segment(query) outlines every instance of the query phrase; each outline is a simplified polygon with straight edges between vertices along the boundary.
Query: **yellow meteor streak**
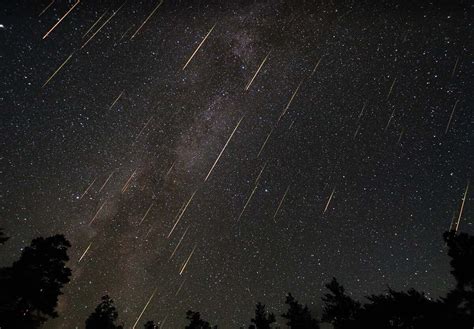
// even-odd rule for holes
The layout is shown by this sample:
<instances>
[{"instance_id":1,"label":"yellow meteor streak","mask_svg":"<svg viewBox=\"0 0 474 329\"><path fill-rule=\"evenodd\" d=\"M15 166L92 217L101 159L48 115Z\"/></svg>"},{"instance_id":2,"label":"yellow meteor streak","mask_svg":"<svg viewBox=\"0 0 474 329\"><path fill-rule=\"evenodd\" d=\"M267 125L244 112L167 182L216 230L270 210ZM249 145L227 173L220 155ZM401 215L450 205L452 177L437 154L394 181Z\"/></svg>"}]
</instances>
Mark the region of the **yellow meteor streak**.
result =
<instances>
[{"instance_id":1,"label":"yellow meteor streak","mask_svg":"<svg viewBox=\"0 0 474 329\"><path fill-rule=\"evenodd\" d=\"M41 12L38 16L39 17L47 11L45 10L47 10L52 6L55 1L56 0L52 0Z\"/></svg>"},{"instance_id":2,"label":"yellow meteor streak","mask_svg":"<svg viewBox=\"0 0 474 329\"><path fill-rule=\"evenodd\" d=\"M244 117L243 115L242 117L237 124L232 132L224 146L221 151L214 163L204 180L205 183L212 172L217 163L222 155L226 148L240 124Z\"/></svg>"},{"instance_id":3,"label":"yellow meteor streak","mask_svg":"<svg viewBox=\"0 0 474 329\"><path fill-rule=\"evenodd\" d=\"M158 4L149 15L140 26L136 31L131 37L130 40L132 40L135 36L142 28L152 16L161 5L162 5L163 1L164 0L161 0Z\"/></svg>"},{"instance_id":4,"label":"yellow meteor streak","mask_svg":"<svg viewBox=\"0 0 474 329\"><path fill-rule=\"evenodd\" d=\"M258 68L256 72L252 78L246 86L245 88L246 92L250 87L256 77L260 71L270 54L271 53L271 49L269 52L263 60Z\"/></svg>"},{"instance_id":5,"label":"yellow meteor streak","mask_svg":"<svg viewBox=\"0 0 474 329\"><path fill-rule=\"evenodd\" d=\"M448 122L446 127L445 134L448 132L450 124L452 120L454 113L454 112L459 101L460 100L456 100L455 104L454 105Z\"/></svg>"},{"instance_id":6,"label":"yellow meteor streak","mask_svg":"<svg viewBox=\"0 0 474 329\"><path fill-rule=\"evenodd\" d=\"M183 275L182 274L187 266L187 265L191 258L197 246L196 244L195 246L188 257L186 261L182 267L180 271L179 275Z\"/></svg>"},{"instance_id":7,"label":"yellow meteor streak","mask_svg":"<svg viewBox=\"0 0 474 329\"><path fill-rule=\"evenodd\" d=\"M276 223L276 220L275 219L285 199L290 187L290 184L285 191L285 192L275 212L273 218L273 219Z\"/></svg>"},{"instance_id":8,"label":"yellow meteor streak","mask_svg":"<svg viewBox=\"0 0 474 329\"><path fill-rule=\"evenodd\" d=\"M78 261L79 264L84 257L90 248L92 244L92 241L85 250L81 256Z\"/></svg>"},{"instance_id":9,"label":"yellow meteor streak","mask_svg":"<svg viewBox=\"0 0 474 329\"><path fill-rule=\"evenodd\" d=\"M177 219L170 232L167 237L168 238L170 237L174 230L177 225L183 216L192 200L197 191L197 188L193 193L183 209Z\"/></svg>"},{"instance_id":10,"label":"yellow meteor streak","mask_svg":"<svg viewBox=\"0 0 474 329\"><path fill-rule=\"evenodd\" d=\"M298 85L296 89L292 95L287 105L283 111L280 115L277 121L278 123L284 115L285 115L293 100L301 86L304 80L303 78Z\"/></svg>"},{"instance_id":11,"label":"yellow meteor streak","mask_svg":"<svg viewBox=\"0 0 474 329\"><path fill-rule=\"evenodd\" d=\"M95 182L97 178L97 176L92 182L83 193L80 197L79 199L82 199L83 197L89 190Z\"/></svg>"},{"instance_id":12,"label":"yellow meteor streak","mask_svg":"<svg viewBox=\"0 0 474 329\"><path fill-rule=\"evenodd\" d=\"M102 28L118 13L125 4L127 0L125 0L119 8L115 11L113 11L112 15L94 32L91 36L81 47L82 50L93 38L94 38L97 33L99 33Z\"/></svg>"},{"instance_id":13,"label":"yellow meteor streak","mask_svg":"<svg viewBox=\"0 0 474 329\"><path fill-rule=\"evenodd\" d=\"M388 100L391 94L396 81L396 77L395 77L391 85L389 92L387 96L387 99L385 100Z\"/></svg>"},{"instance_id":14,"label":"yellow meteor streak","mask_svg":"<svg viewBox=\"0 0 474 329\"><path fill-rule=\"evenodd\" d=\"M151 116L150 118L141 130L137 136L136 139L138 139L149 124L153 118L155 116Z\"/></svg>"},{"instance_id":15,"label":"yellow meteor streak","mask_svg":"<svg viewBox=\"0 0 474 329\"><path fill-rule=\"evenodd\" d=\"M206 40L210 34L213 30L217 23L215 23L211 29L209 31L201 42L192 54L191 56L185 64L182 69L182 70L186 70L185 69L188 65L195 55L199 50Z\"/></svg>"},{"instance_id":16,"label":"yellow meteor streak","mask_svg":"<svg viewBox=\"0 0 474 329\"><path fill-rule=\"evenodd\" d=\"M164 177L166 178L170 173L174 166L176 161L174 161L171 166L167 172Z\"/></svg>"},{"instance_id":17,"label":"yellow meteor streak","mask_svg":"<svg viewBox=\"0 0 474 329\"><path fill-rule=\"evenodd\" d=\"M124 92L124 90L123 90L114 101L114 102L110 105L108 110L111 110L113 107L118 101L122 96Z\"/></svg>"},{"instance_id":18,"label":"yellow meteor streak","mask_svg":"<svg viewBox=\"0 0 474 329\"><path fill-rule=\"evenodd\" d=\"M318 61L314 68L309 77L313 77L312 76L316 71L323 57L323 55Z\"/></svg>"},{"instance_id":19,"label":"yellow meteor streak","mask_svg":"<svg viewBox=\"0 0 474 329\"><path fill-rule=\"evenodd\" d=\"M253 196L258 186L258 183L262 173L264 170L267 164L268 163L265 163L255 181L254 187L242 210L237 220L239 221L243 214L245 210Z\"/></svg>"},{"instance_id":20,"label":"yellow meteor streak","mask_svg":"<svg viewBox=\"0 0 474 329\"><path fill-rule=\"evenodd\" d=\"M136 169L131 175L129 178L126 182L121 191L123 193L127 190L130 183L130 182L136 173Z\"/></svg>"},{"instance_id":21,"label":"yellow meteor streak","mask_svg":"<svg viewBox=\"0 0 474 329\"><path fill-rule=\"evenodd\" d=\"M267 136L265 140L258 153L257 158L258 158L263 150L269 139L274 129L274 127L272 127L271 130Z\"/></svg>"},{"instance_id":22,"label":"yellow meteor streak","mask_svg":"<svg viewBox=\"0 0 474 329\"><path fill-rule=\"evenodd\" d=\"M49 82L63 67L72 57L74 53L73 51L68 57L58 68L46 81L42 86L43 89Z\"/></svg>"},{"instance_id":23,"label":"yellow meteor streak","mask_svg":"<svg viewBox=\"0 0 474 329\"><path fill-rule=\"evenodd\" d=\"M104 201L104 202L98 210L92 219L89 223L88 225L91 226L91 225L95 220L100 212L103 208L106 203L106 201Z\"/></svg>"},{"instance_id":24,"label":"yellow meteor streak","mask_svg":"<svg viewBox=\"0 0 474 329\"><path fill-rule=\"evenodd\" d=\"M184 285L184 284L186 280L185 278L179 287L175 294L175 296L177 296Z\"/></svg>"},{"instance_id":25,"label":"yellow meteor streak","mask_svg":"<svg viewBox=\"0 0 474 329\"><path fill-rule=\"evenodd\" d=\"M170 261L178 249L187 232L189 228L189 225L188 227L183 234L175 248L172 253L169 259Z\"/></svg>"},{"instance_id":26,"label":"yellow meteor streak","mask_svg":"<svg viewBox=\"0 0 474 329\"><path fill-rule=\"evenodd\" d=\"M115 172L115 170L111 172L111 173L101 187L99 191L100 192L101 192L108 182L112 176Z\"/></svg>"},{"instance_id":27,"label":"yellow meteor streak","mask_svg":"<svg viewBox=\"0 0 474 329\"><path fill-rule=\"evenodd\" d=\"M138 225L138 226L141 225L144 220L152 208L154 204L153 202L152 202L145 214L142 218Z\"/></svg>"},{"instance_id":28,"label":"yellow meteor streak","mask_svg":"<svg viewBox=\"0 0 474 329\"><path fill-rule=\"evenodd\" d=\"M467 196L469 186L470 182L469 180L468 180L464 194L463 199L460 210L459 215L457 220L456 229L455 231L457 232L459 226L463 211L464 206Z\"/></svg>"},{"instance_id":29,"label":"yellow meteor streak","mask_svg":"<svg viewBox=\"0 0 474 329\"><path fill-rule=\"evenodd\" d=\"M98 23L106 14L108 11L107 9L94 23L83 35L82 38L84 38Z\"/></svg>"},{"instance_id":30,"label":"yellow meteor streak","mask_svg":"<svg viewBox=\"0 0 474 329\"><path fill-rule=\"evenodd\" d=\"M42 39L44 40L61 22L80 2L80 0L76 0L78 1L68 10L54 26L44 35Z\"/></svg>"},{"instance_id":31,"label":"yellow meteor streak","mask_svg":"<svg viewBox=\"0 0 474 329\"><path fill-rule=\"evenodd\" d=\"M149 299L141 312L136 321L132 327L132 329L136 329L135 328L145 311L148 306L156 293L157 289L156 287Z\"/></svg>"},{"instance_id":32,"label":"yellow meteor streak","mask_svg":"<svg viewBox=\"0 0 474 329\"><path fill-rule=\"evenodd\" d=\"M328 200L324 210L323 213L324 214L327 210L332 199L335 192L335 188L334 188Z\"/></svg>"}]
</instances>

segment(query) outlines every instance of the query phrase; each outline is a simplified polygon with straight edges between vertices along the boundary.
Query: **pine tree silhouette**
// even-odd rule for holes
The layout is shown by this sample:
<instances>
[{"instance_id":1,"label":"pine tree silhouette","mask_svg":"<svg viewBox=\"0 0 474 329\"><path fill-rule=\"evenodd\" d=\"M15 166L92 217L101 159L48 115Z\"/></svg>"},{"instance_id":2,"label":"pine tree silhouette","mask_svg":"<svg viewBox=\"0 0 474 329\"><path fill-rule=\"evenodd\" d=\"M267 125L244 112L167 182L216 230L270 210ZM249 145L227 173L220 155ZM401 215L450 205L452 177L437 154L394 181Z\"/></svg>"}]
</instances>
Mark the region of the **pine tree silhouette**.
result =
<instances>
[{"instance_id":1,"label":"pine tree silhouette","mask_svg":"<svg viewBox=\"0 0 474 329\"><path fill-rule=\"evenodd\" d=\"M10 237L6 237L3 232L3 230L4 229L0 228L0 245L4 244L9 238Z\"/></svg>"},{"instance_id":2,"label":"pine tree silhouette","mask_svg":"<svg viewBox=\"0 0 474 329\"><path fill-rule=\"evenodd\" d=\"M289 328L294 329L319 329L319 321L312 317L311 313L306 305L304 306L298 303L298 301L289 293L286 298L286 303L289 307L287 313L280 315L288 321L286 323Z\"/></svg>"},{"instance_id":3,"label":"pine tree silhouette","mask_svg":"<svg viewBox=\"0 0 474 329\"><path fill-rule=\"evenodd\" d=\"M186 312L186 319L187 319L191 322L184 328L187 329L217 329L217 326L211 327L209 323L208 322L201 319L200 314L199 312L195 312L190 310Z\"/></svg>"},{"instance_id":4,"label":"pine tree silhouette","mask_svg":"<svg viewBox=\"0 0 474 329\"><path fill-rule=\"evenodd\" d=\"M56 310L58 299L65 284L69 282L71 270L65 266L69 258L66 250L71 246L62 234L46 238L37 238L32 241L30 246L24 248L19 260L13 263L11 267L0 268L0 328L4 329L13 328L27 329L40 327L48 318L54 318L58 316Z\"/></svg>"},{"instance_id":5,"label":"pine tree silhouette","mask_svg":"<svg viewBox=\"0 0 474 329\"><path fill-rule=\"evenodd\" d=\"M114 302L107 294L101 298L101 302L95 309L95 310L89 317L86 321L86 329L121 329L124 327L121 325L116 325L115 323L118 318L118 313L114 304Z\"/></svg>"},{"instance_id":6,"label":"pine tree silhouette","mask_svg":"<svg viewBox=\"0 0 474 329\"><path fill-rule=\"evenodd\" d=\"M255 318L251 318L251 322L255 324L250 326L249 329L255 328L256 329L269 329L271 328L271 324L276 322L275 316L273 313L269 313L265 311L265 305L264 305L259 302L259 303L256 304L255 314Z\"/></svg>"},{"instance_id":7,"label":"pine tree silhouette","mask_svg":"<svg viewBox=\"0 0 474 329\"><path fill-rule=\"evenodd\" d=\"M354 300L346 294L343 286L339 284L336 278L333 278L331 282L326 284L326 288L331 292L324 295L322 299L324 303L323 310L322 321L325 322L331 323L335 329L343 329L348 328L348 325L353 323L358 316L361 310L361 306L360 303Z\"/></svg>"}]
</instances>

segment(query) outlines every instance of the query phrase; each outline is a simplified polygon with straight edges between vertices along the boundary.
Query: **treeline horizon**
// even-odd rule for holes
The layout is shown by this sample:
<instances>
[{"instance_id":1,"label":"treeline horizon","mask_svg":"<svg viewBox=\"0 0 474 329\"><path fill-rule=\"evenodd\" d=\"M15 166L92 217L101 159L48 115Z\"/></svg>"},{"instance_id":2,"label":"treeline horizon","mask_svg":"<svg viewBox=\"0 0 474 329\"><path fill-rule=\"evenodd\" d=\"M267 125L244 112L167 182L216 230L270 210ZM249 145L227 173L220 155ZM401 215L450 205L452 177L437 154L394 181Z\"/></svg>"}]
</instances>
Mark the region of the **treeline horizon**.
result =
<instances>
[{"instance_id":1,"label":"treeline horizon","mask_svg":"<svg viewBox=\"0 0 474 329\"><path fill-rule=\"evenodd\" d=\"M366 303L356 300L350 296L336 278L326 284L327 292L322 298L322 317L316 317L305 304L300 303L291 293L287 294L285 304L287 308L286 312L278 315L268 311L261 302L255 301L255 313L249 320L248 329L275 329L280 328L303 329L319 329L322 323L330 324L334 329L451 328L474 328L474 236L468 234L451 231L443 234L450 259L451 271L456 283L446 296L435 299L428 298L425 294L412 288L406 291L397 291L389 288L383 293L366 296ZM10 266L0 268L0 329L32 329L41 328L46 321L60 316L57 311L58 301L64 287L70 280L73 271L66 266L69 259L67 252L71 245L64 235L58 234L47 238L39 237L32 240L31 244L23 249L20 258ZM110 295L105 295L88 318L84 320L84 329L124 329L124 323L120 323L118 312ZM188 322L184 329L217 329L219 325L212 325L195 310L190 310L183 314ZM150 319L140 328L151 329L162 328ZM0 245L5 244L9 239L0 228ZM281 317L284 327L277 326L277 316Z\"/></svg>"}]
</instances>

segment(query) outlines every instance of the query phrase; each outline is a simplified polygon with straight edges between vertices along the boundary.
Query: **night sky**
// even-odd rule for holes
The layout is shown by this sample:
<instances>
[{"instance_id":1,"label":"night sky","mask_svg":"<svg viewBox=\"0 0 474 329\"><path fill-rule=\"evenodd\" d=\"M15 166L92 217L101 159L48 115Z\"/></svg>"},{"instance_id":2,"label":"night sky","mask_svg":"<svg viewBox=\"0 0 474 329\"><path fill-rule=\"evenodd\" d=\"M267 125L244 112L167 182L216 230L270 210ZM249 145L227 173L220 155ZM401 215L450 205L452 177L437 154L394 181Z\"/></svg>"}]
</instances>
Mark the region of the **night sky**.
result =
<instances>
[{"instance_id":1,"label":"night sky","mask_svg":"<svg viewBox=\"0 0 474 329\"><path fill-rule=\"evenodd\" d=\"M84 1L34 1L2 1L0 12L1 210L0 225L11 238L2 248L0 265L8 266L34 237L63 233L71 242L69 266L74 274L59 303L59 318L47 323L46 328L80 328L105 293L115 299L120 319L130 329L151 297L150 302L136 328L152 318L164 328L183 328L187 309L199 310L205 319L226 329L248 324L257 300L279 315L288 291L319 313L324 285L334 276L357 298L391 287L401 289L415 288L437 298L453 286L442 233L450 228L451 219L461 217L459 231L474 233L474 203L470 190L460 215L462 200L473 171L473 6L471 1L428 2L424 1L179 1Z\"/></svg>"}]
</instances>

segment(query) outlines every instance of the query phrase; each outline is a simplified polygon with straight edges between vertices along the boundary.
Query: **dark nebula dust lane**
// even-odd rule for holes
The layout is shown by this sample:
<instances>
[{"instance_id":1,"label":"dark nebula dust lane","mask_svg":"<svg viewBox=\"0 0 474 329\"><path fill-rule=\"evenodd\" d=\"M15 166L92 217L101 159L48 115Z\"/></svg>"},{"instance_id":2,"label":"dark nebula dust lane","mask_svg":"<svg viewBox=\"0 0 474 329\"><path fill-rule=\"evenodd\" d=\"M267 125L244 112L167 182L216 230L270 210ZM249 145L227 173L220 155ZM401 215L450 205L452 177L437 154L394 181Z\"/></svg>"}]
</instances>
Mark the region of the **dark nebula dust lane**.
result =
<instances>
[{"instance_id":1,"label":"dark nebula dust lane","mask_svg":"<svg viewBox=\"0 0 474 329\"><path fill-rule=\"evenodd\" d=\"M1 174L0 225L11 238L2 250L2 265L10 264L33 237L64 233L71 242L70 263L74 275L59 303L59 318L48 322L46 328L80 328L105 293L116 301L120 320L128 327L139 327L152 318L164 328L184 327L186 309L200 311L206 319L227 329L247 325L257 300L279 315L288 291L319 313L324 285L334 276L357 297L380 291L389 284L396 289L417 288L436 298L452 285L442 234L453 223L460 230L473 234L472 170L473 158L473 7L468 1L410 3L406 1L106 1L35 1L9 1L0 10L0 36Z\"/></svg>"}]
</instances>

